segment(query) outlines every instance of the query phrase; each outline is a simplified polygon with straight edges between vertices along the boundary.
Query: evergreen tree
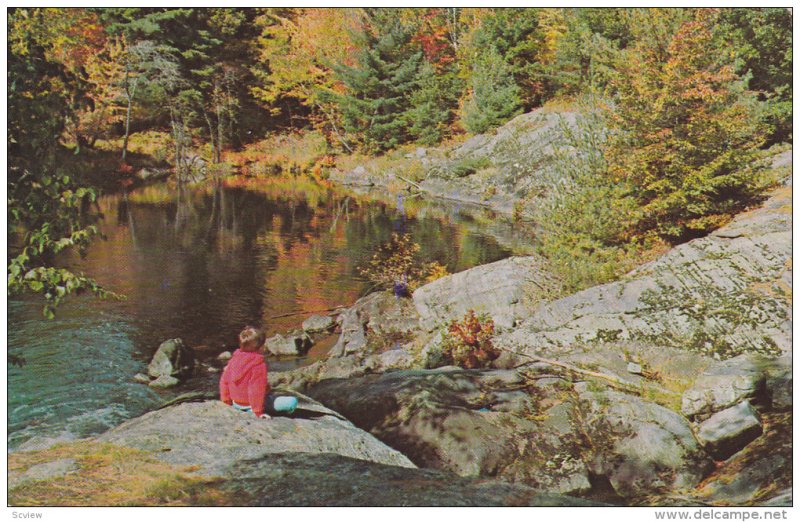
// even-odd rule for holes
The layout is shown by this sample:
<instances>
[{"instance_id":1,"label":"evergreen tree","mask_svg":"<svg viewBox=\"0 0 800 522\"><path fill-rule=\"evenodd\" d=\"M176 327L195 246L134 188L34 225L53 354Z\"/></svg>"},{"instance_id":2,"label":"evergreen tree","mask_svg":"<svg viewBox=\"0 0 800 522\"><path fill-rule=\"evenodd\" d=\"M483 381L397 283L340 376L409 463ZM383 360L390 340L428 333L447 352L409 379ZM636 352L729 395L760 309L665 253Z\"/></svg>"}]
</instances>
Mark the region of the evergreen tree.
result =
<instances>
[{"instance_id":1,"label":"evergreen tree","mask_svg":"<svg viewBox=\"0 0 800 522\"><path fill-rule=\"evenodd\" d=\"M473 133L482 133L494 127L501 125L523 111L520 93L520 89L515 82L512 74L500 55L491 48L488 52L476 59L470 81L470 94L464 105L462 112L462 120L467 130Z\"/></svg>"},{"instance_id":2,"label":"evergreen tree","mask_svg":"<svg viewBox=\"0 0 800 522\"><path fill-rule=\"evenodd\" d=\"M738 8L721 10L720 22L715 28L715 34L721 40L720 44L730 53L735 53L737 60L737 73L749 79L748 87L759 93L759 98L766 103L765 120L771 128L768 143L791 141L792 131L792 17L787 8Z\"/></svg>"},{"instance_id":3,"label":"evergreen tree","mask_svg":"<svg viewBox=\"0 0 800 522\"><path fill-rule=\"evenodd\" d=\"M337 64L334 69L340 81L346 86L347 93L334 96L342 114L345 130L359 139L366 151L377 152L394 148L410 139L412 126L410 113L412 106L410 94L415 91L418 81L418 73L422 59L422 53L415 51L408 45L412 33L397 16L378 11L372 15L372 26L355 37L360 44L355 68Z\"/></svg>"},{"instance_id":4,"label":"evergreen tree","mask_svg":"<svg viewBox=\"0 0 800 522\"><path fill-rule=\"evenodd\" d=\"M701 235L721 225L755 198L763 187L753 169L754 154L764 141L764 129L756 117L752 95L744 90L744 84L713 44L712 31L717 21L718 10L702 9L696 11L693 18L681 24L676 34L666 42L655 39L641 39L621 58L614 84L617 94L612 120L614 131L608 152L609 172L615 181L627 181L640 206L626 231L633 237L657 236L675 242ZM662 20L648 19L642 19L642 31L648 20L661 26Z\"/></svg>"},{"instance_id":5,"label":"evergreen tree","mask_svg":"<svg viewBox=\"0 0 800 522\"><path fill-rule=\"evenodd\" d=\"M437 75L433 65L427 62L420 68L419 87L411 96L412 107L409 112L409 118L411 123L410 132L418 142L427 145L433 145L439 142L446 135L449 125L454 118L459 89L458 80L454 75Z\"/></svg>"},{"instance_id":6,"label":"evergreen tree","mask_svg":"<svg viewBox=\"0 0 800 522\"><path fill-rule=\"evenodd\" d=\"M480 55L490 49L497 53L506 66L515 83L520 87L519 96L525 111L540 105L551 95L552 88L546 75L542 60L545 47L545 36L540 25L541 10L532 8L501 8L492 10L491 16L487 16L474 36L474 46Z\"/></svg>"}]
</instances>

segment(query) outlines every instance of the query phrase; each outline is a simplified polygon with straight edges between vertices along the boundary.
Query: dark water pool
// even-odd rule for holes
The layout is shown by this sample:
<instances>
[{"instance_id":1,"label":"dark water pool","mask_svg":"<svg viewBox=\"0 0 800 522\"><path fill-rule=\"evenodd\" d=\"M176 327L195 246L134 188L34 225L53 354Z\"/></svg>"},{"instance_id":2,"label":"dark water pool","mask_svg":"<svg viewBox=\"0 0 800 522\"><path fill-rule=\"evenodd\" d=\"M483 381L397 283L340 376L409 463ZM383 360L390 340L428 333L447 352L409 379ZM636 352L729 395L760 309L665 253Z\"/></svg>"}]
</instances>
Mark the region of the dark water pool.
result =
<instances>
[{"instance_id":1,"label":"dark water pool","mask_svg":"<svg viewBox=\"0 0 800 522\"><path fill-rule=\"evenodd\" d=\"M387 195L376 197L354 196L304 180L262 182L232 179L187 191L158 186L102 199L100 206L105 217L102 227L106 240L96 242L85 259L67 258L64 264L97 279L104 286L127 297L124 301L101 301L80 297L64 304L52 322L41 318L41 303L27 298L8 301L9 350L26 358L26 366L8 370L8 421L10 449L32 438L75 438L99 432L154 407L197 383L189 382L177 391L157 392L130 379L142 371L161 341L179 336L205 358L235 347L237 333L246 324L261 326L271 334L298 327L308 312L351 304L371 287L357 271L394 232L409 233L421 247L421 256L427 261L437 260L454 272L526 251L526 233L484 212L468 211L460 206ZM272 369L303 364L304 360L269 362Z\"/></svg>"}]
</instances>

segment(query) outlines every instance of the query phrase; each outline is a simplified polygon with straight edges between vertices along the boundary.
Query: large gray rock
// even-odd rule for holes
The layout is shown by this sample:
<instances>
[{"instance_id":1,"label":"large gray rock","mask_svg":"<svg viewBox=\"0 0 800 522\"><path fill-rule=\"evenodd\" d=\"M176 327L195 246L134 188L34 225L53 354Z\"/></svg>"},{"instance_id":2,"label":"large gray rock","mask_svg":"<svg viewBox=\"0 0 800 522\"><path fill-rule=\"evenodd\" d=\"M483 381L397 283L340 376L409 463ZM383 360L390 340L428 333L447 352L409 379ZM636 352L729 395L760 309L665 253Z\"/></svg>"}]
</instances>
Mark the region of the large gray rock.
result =
<instances>
[{"instance_id":1,"label":"large gray rock","mask_svg":"<svg viewBox=\"0 0 800 522\"><path fill-rule=\"evenodd\" d=\"M452 471L462 476L493 476L528 484L542 491L564 493L585 493L591 489L590 473L607 478L617 494L629 498L672 489L691 487L698 483L712 463L698 445L686 420L671 410L623 393L584 390L577 400L570 382L544 374L541 379L527 378L515 370L465 370L446 366L436 370L399 371L344 380L325 380L310 388L309 393L327 405L340 411L360 427L369 431L388 444L401 450L418 465Z\"/></svg>"},{"instance_id":2,"label":"large gray rock","mask_svg":"<svg viewBox=\"0 0 800 522\"><path fill-rule=\"evenodd\" d=\"M241 497L250 506L518 506L590 506L598 503L567 496L541 493L533 488L489 478L471 479L436 470L391 466L329 454L288 453L273 456L268 459L246 461L234 468L234 477L225 483L226 488L244 492Z\"/></svg>"},{"instance_id":3,"label":"large gray rock","mask_svg":"<svg viewBox=\"0 0 800 522\"><path fill-rule=\"evenodd\" d=\"M269 420L258 419L251 415L238 412L218 401L183 403L172 405L129 421L98 437L99 441L146 450L158 459L177 466L193 466L198 474L225 479L220 486L233 492L240 505L261 506L584 506L596 503L565 496L543 494L533 488L494 479L468 479L441 471L417 469L407 458L351 424L336 413L302 396L294 418L274 417Z\"/></svg>"},{"instance_id":4,"label":"large gray rock","mask_svg":"<svg viewBox=\"0 0 800 522\"><path fill-rule=\"evenodd\" d=\"M514 370L474 371L449 366L433 370L409 370L342 380L325 380L310 389L309 393L331 407L338 408L358 426L370 431L382 440L402 451L420 466L452 471L461 476L490 476L526 483L542 491L557 493L585 493L591 488L586 467L579 457L579 450L572 440L544 427L534 419L537 408L537 397L527 391L527 380ZM542 451L548 452L549 458L542 458Z\"/></svg>"},{"instance_id":5,"label":"large gray rock","mask_svg":"<svg viewBox=\"0 0 800 522\"><path fill-rule=\"evenodd\" d=\"M766 376L759 358L745 354L729 360L711 364L704 373L699 376L691 388L685 391L682 398L681 412L688 417L713 413L730 407L746 399L755 398L766 393Z\"/></svg>"},{"instance_id":6,"label":"large gray rock","mask_svg":"<svg viewBox=\"0 0 800 522\"><path fill-rule=\"evenodd\" d=\"M156 457L169 463L182 466L199 466L202 473L218 476L231 476L233 468L242 461L254 459L271 459L276 454L295 453L332 454L395 466L414 467L406 457L344 420L334 412L326 413L326 409L316 404L309 418L301 418L307 402L302 398L295 418L275 417L269 420L258 419L251 414L241 413L218 401L180 404L152 412L128 421L98 437L99 441L112 443L153 452Z\"/></svg>"},{"instance_id":7,"label":"large gray rock","mask_svg":"<svg viewBox=\"0 0 800 522\"><path fill-rule=\"evenodd\" d=\"M719 502L727 505L792 506L794 448L793 433L794 429L792 411L786 412L765 413L761 417L764 433L754 441L723 463L715 474L704 482L704 487L697 493L707 502Z\"/></svg>"},{"instance_id":8,"label":"large gray rock","mask_svg":"<svg viewBox=\"0 0 800 522\"><path fill-rule=\"evenodd\" d=\"M152 377L156 379L160 377L172 377L179 380L182 380L189 377L193 374L195 366L195 353L193 349L183 343L182 339L178 338L164 341L159 347L152 359L148 367L148 374Z\"/></svg>"},{"instance_id":9,"label":"large gray rock","mask_svg":"<svg viewBox=\"0 0 800 522\"><path fill-rule=\"evenodd\" d=\"M335 322L333 318L329 316L313 315L302 322L302 329L307 333L319 333L328 331L335 326Z\"/></svg>"},{"instance_id":10,"label":"large gray rock","mask_svg":"<svg viewBox=\"0 0 800 522\"><path fill-rule=\"evenodd\" d=\"M511 328L517 320L528 315L531 304L535 298L537 282L546 277L538 258L532 257L516 257L477 267L438 279L417 289L413 295L413 301L420 318L421 325L428 331L454 319L462 319L469 310L488 314L499 328Z\"/></svg>"},{"instance_id":11,"label":"large gray rock","mask_svg":"<svg viewBox=\"0 0 800 522\"><path fill-rule=\"evenodd\" d=\"M767 394L770 400L770 407L774 410L791 410L793 403L792 397L793 393L792 353L790 353L774 360L766 367L766 384Z\"/></svg>"},{"instance_id":12,"label":"large gray rock","mask_svg":"<svg viewBox=\"0 0 800 522\"><path fill-rule=\"evenodd\" d=\"M728 225L708 236L676 247L660 258L638 268L619 281L591 288L538 307L521 327L496 339L496 344L530 352L545 348L569 351L574 345L584 343L594 344L617 340L634 340L699 352L722 359L749 352L775 356L791 351L791 262L792 252L791 229L791 191L782 188L759 209L739 216Z\"/></svg>"},{"instance_id":13,"label":"large gray rock","mask_svg":"<svg viewBox=\"0 0 800 522\"><path fill-rule=\"evenodd\" d=\"M368 334L377 338L384 335L393 335L414 332L419 329L417 312L409 299L396 297L389 292L382 291L370 294L360 299L340 316L341 320L341 335L335 346L330 350L331 357L340 357L353 354L366 355L369 343Z\"/></svg>"},{"instance_id":14,"label":"large gray rock","mask_svg":"<svg viewBox=\"0 0 800 522\"><path fill-rule=\"evenodd\" d=\"M615 492L622 497L639 497L648 493L688 488L697 485L712 465L711 461L698 444L686 419L673 411L654 403L648 402L634 396L614 391L587 391L580 394L576 421L584 423L582 428L591 440L593 458L589 469L597 475L607 477Z\"/></svg>"},{"instance_id":15,"label":"large gray rock","mask_svg":"<svg viewBox=\"0 0 800 522\"><path fill-rule=\"evenodd\" d=\"M296 356L306 354L313 344L312 340L305 332L290 332L285 336L277 334L266 341L266 348L269 354L280 356Z\"/></svg>"},{"instance_id":16,"label":"large gray rock","mask_svg":"<svg viewBox=\"0 0 800 522\"><path fill-rule=\"evenodd\" d=\"M698 439L712 456L718 460L724 460L736 453L758 437L762 432L762 427L758 415L748 400L734 406L714 414L710 418L699 425L697 432Z\"/></svg>"}]
</instances>

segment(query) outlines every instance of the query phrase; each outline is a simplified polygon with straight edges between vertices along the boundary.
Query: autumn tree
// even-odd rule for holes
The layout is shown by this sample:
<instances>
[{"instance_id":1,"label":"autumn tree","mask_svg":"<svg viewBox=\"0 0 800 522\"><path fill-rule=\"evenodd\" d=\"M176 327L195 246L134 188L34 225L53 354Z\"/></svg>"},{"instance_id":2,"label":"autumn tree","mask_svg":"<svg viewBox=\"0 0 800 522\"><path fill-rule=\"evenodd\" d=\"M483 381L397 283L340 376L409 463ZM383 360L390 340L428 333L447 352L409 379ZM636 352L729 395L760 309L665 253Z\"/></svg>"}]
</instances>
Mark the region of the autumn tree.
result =
<instances>
[{"instance_id":1,"label":"autumn tree","mask_svg":"<svg viewBox=\"0 0 800 522\"><path fill-rule=\"evenodd\" d=\"M341 94L345 89L334 75L333 64L354 65L355 45L349 36L361 31L364 15L361 9L297 9L265 8L254 21L261 31L257 41L258 54L252 70L257 81L251 85L251 91L278 123L301 127L308 124L321 130L348 150L352 150L342 128L342 123L331 94Z\"/></svg>"},{"instance_id":2,"label":"autumn tree","mask_svg":"<svg viewBox=\"0 0 800 522\"><path fill-rule=\"evenodd\" d=\"M638 39L621 57L613 83L617 93L614 110L611 117L613 132L607 155L610 177L627 182L640 207L623 231L632 239L655 235L673 242L695 237L719 226L756 197L761 187L753 162L757 148L764 143L764 129L755 116L755 100L735 73L733 65L713 44L713 29L719 18L719 10L702 9L680 24L675 35L665 41L652 36L668 29L670 22L659 18L660 12L642 13L640 32L648 32L652 37Z\"/></svg>"},{"instance_id":3,"label":"autumn tree","mask_svg":"<svg viewBox=\"0 0 800 522\"><path fill-rule=\"evenodd\" d=\"M55 306L67 295L88 290L103 295L104 291L91 279L56 266L56 254L74 248L82 253L97 232L90 206L96 197L96 192L66 173L62 159L65 155L61 139L66 128L75 118L79 100L85 99L86 86L78 68L70 62L68 54L72 49L63 39L66 34L57 29L67 30L60 23L83 13L60 9L20 8L9 11L8 96L8 143L7 196L9 248L7 262L9 295L29 291L45 297L44 315L53 317Z\"/></svg>"}]
</instances>

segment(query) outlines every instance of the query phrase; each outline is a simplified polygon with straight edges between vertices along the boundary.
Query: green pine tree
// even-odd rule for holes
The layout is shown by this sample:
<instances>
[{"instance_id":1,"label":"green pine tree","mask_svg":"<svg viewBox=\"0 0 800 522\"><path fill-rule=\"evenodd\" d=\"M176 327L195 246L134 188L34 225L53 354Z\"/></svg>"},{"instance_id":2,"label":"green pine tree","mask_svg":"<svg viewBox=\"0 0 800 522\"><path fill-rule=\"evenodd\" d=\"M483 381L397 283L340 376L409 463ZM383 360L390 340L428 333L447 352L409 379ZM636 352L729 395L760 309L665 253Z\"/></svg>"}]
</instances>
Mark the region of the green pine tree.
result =
<instances>
[{"instance_id":1,"label":"green pine tree","mask_svg":"<svg viewBox=\"0 0 800 522\"><path fill-rule=\"evenodd\" d=\"M448 130L448 126L453 120L455 116L456 104L460 87L458 79L452 74L437 75L434 67L429 63L425 63L420 70L418 90L414 92L411 98L412 107L409 113L411 125L410 132L420 144L433 145L441 141L445 136Z\"/></svg>"},{"instance_id":2,"label":"green pine tree","mask_svg":"<svg viewBox=\"0 0 800 522\"><path fill-rule=\"evenodd\" d=\"M361 49L357 56L357 65L353 67L338 65L334 67L337 77L347 88L346 94L333 96L342 114L345 130L359 141L367 152L378 152L391 149L411 139L411 116L412 104L410 94L416 90L422 54L413 50L409 44L411 32L397 17L379 14L372 17L374 28L353 37L360 43Z\"/></svg>"},{"instance_id":3,"label":"green pine tree","mask_svg":"<svg viewBox=\"0 0 800 522\"><path fill-rule=\"evenodd\" d=\"M488 52L476 59L470 83L470 94L462 109L462 120L467 130L473 133L483 133L490 129L501 125L523 111L520 93L520 89L515 82L512 74L500 55L491 48Z\"/></svg>"}]
</instances>

